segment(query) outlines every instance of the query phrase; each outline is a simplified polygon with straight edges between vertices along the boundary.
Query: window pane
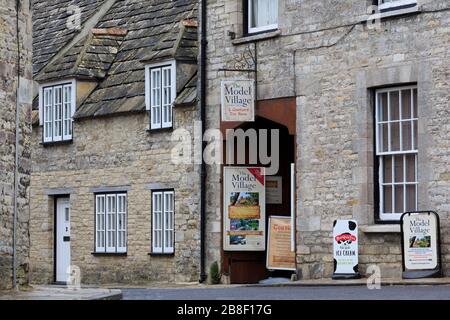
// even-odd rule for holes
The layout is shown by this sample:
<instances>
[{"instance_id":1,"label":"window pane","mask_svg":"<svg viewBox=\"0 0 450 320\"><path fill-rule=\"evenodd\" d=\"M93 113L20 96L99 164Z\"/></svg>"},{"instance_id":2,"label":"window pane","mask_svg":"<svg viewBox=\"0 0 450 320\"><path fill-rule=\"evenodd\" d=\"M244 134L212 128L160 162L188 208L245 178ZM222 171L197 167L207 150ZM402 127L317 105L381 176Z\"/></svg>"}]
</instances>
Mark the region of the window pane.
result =
<instances>
[{"instance_id":1,"label":"window pane","mask_svg":"<svg viewBox=\"0 0 450 320\"><path fill-rule=\"evenodd\" d=\"M390 112L391 116L390 120L393 121L398 120L400 119L399 114L399 92L397 91L393 91L389 93L390 105Z\"/></svg>"},{"instance_id":2,"label":"window pane","mask_svg":"<svg viewBox=\"0 0 450 320\"><path fill-rule=\"evenodd\" d=\"M391 140L391 147L390 151L400 151L400 127L399 122L392 122L393 123L390 123L391 132L390 130Z\"/></svg>"},{"instance_id":3,"label":"window pane","mask_svg":"<svg viewBox=\"0 0 450 320\"><path fill-rule=\"evenodd\" d=\"M382 152L387 152L389 151L388 136L388 128L389 124L385 123L379 125L379 136L380 134L379 141L379 151Z\"/></svg>"},{"instance_id":4,"label":"window pane","mask_svg":"<svg viewBox=\"0 0 450 320\"><path fill-rule=\"evenodd\" d=\"M383 212L386 213L392 213L392 187L390 186L384 186L383 189L383 195L384 203Z\"/></svg>"},{"instance_id":5,"label":"window pane","mask_svg":"<svg viewBox=\"0 0 450 320\"><path fill-rule=\"evenodd\" d=\"M386 183L391 183L392 181L392 156L383 156L382 159L384 168L383 181L381 182Z\"/></svg>"},{"instance_id":6,"label":"window pane","mask_svg":"<svg viewBox=\"0 0 450 320\"><path fill-rule=\"evenodd\" d=\"M406 207L405 211L412 211L416 210L416 185L406 185Z\"/></svg>"},{"instance_id":7,"label":"window pane","mask_svg":"<svg viewBox=\"0 0 450 320\"><path fill-rule=\"evenodd\" d=\"M379 114L378 112L379 117L379 121L388 121L388 109L387 96L387 92L385 92L380 94L379 95L379 101L378 99L379 105Z\"/></svg>"},{"instance_id":8,"label":"window pane","mask_svg":"<svg viewBox=\"0 0 450 320\"><path fill-rule=\"evenodd\" d=\"M409 151L413 149L412 146L412 130L411 121L404 121L406 122L402 122L402 147L404 151Z\"/></svg>"},{"instance_id":9,"label":"window pane","mask_svg":"<svg viewBox=\"0 0 450 320\"><path fill-rule=\"evenodd\" d=\"M398 185L394 187L395 189L395 213L402 213L403 211L403 205L404 207L403 199L404 189L403 185L398 186Z\"/></svg>"},{"instance_id":10,"label":"window pane","mask_svg":"<svg viewBox=\"0 0 450 320\"><path fill-rule=\"evenodd\" d=\"M416 155L412 154L408 155L405 155L406 169L406 182L416 182L416 164L415 166L416 159Z\"/></svg>"},{"instance_id":11,"label":"window pane","mask_svg":"<svg viewBox=\"0 0 450 320\"><path fill-rule=\"evenodd\" d=\"M417 89L415 89L417 88L413 89L413 116L414 118L418 118L418 110L417 112L418 108L417 95Z\"/></svg>"},{"instance_id":12,"label":"window pane","mask_svg":"<svg viewBox=\"0 0 450 320\"><path fill-rule=\"evenodd\" d=\"M411 90L402 90L401 92L402 112L402 119L410 119L411 117Z\"/></svg>"},{"instance_id":13,"label":"window pane","mask_svg":"<svg viewBox=\"0 0 450 320\"><path fill-rule=\"evenodd\" d=\"M395 182L403 182L403 155L398 155L394 156L394 170Z\"/></svg>"},{"instance_id":14,"label":"window pane","mask_svg":"<svg viewBox=\"0 0 450 320\"><path fill-rule=\"evenodd\" d=\"M414 144L413 149L416 150L418 149L418 131L417 120L414 120L413 123L414 140Z\"/></svg>"},{"instance_id":15,"label":"window pane","mask_svg":"<svg viewBox=\"0 0 450 320\"><path fill-rule=\"evenodd\" d=\"M278 0L250 0L250 27L261 27L271 25L277 24L278 10Z\"/></svg>"}]
</instances>

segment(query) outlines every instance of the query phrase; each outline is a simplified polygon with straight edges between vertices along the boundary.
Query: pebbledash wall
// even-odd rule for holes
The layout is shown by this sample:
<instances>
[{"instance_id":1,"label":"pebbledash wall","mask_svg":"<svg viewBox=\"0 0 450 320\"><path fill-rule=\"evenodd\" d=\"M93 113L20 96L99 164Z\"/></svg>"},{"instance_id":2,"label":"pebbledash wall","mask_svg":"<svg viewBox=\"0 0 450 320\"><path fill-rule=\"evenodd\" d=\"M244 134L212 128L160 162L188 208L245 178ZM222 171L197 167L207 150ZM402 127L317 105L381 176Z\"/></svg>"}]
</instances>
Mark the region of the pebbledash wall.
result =
<instances>
[{"instance_id":1,"label":"pebbledash wall","mask_svg":"<svg viewBox=\"0 0 450 320\"><path fill-rule=\"evenodd\" d=\"M16 266L18 285L24 285L28 284L29 254L29 196L30 170L31 104L31 60L32 50L31 27L31 16L29 8L29 1L20 1L20 6L18 11L19 23L19 33L17 29L17 18L16 1L10 0L3 2L0 11L0 289L10 289L13 284L13 232L14 210L14 183L16 136L15 131L16 93L19 89L19 149L18 175L19 180L17 198ZM18 51L20 51L20 70L18 60ZM18 80L18 68L20 72L20 84Z\"/></svg>"},{"instance_id":2,"label":"pebbledash wall","mask_svg":"<svg viewBox=\"0 0 450 320\"><path fill-rule=\"evenodd\" d=\"M297 244L296 248L298 273L301 279L328 278L333 274L332 225L334 220L352 218L357 220L360 226L360 271L364 274L368 266L373 264L381 267L381 277L399 277L401 273L400 229L398 224L378 224L376 218L374 178L374 88L417 83L419 116L418 153L419 209L438 211L441 222L441 242L444 274L450 275L450 148L449 139L450 95L450 12L448 1L419 1L419 11L405 15L399 15L367 23L367 11L374 1L330 1L279 0L278 30L243 38L243 0L214 1L208 1L208 63L207 128L220 128L220 81L228 77L247 77L246 73L225 74L220 68L229 68L242 61L243 52L248 51L257 56L257 86L258 100L286 97L296 97L297 104L296 207ZM208 263L220 259L221 245L221 232L220 191L221 175L213 167L208 170Z\"/></svg>"},{"instance_id":3,"label":"pebbledash wall","mask_svg":"<svg viewBox=\"0 0 450 320\"><path fill-rule=\"evenodd\" d=\"M170 151L180 141L172 141L171 131L147 132L149 117L144 111L139 113L81 119L74 122L73 143L59 146L42 146L42 127L33 126L33 157L40 161L34 161L31 191L33 223L31 227L31 238L32 282L37 283L50 283L54 281L54 249L53 238L55 193L69 195L71 212L71 264L80 268L82 283L136 283L150 281L197 281L199 272L199 228L198 211L199 183L198 164L173 164ZM95 230L95 202L93 190L102 186L116 186L127 193L127 254L122 256L95 254L94 234ZM151 200L152 188L175 189L175 246L173 255L151 255ZM180 107L174 109L174 128L181 127L188 131L193 130L193 120L198 116L194 107ZM193 140L185 139L185 144L192 144Z\"/></svg>"}]
</instances>

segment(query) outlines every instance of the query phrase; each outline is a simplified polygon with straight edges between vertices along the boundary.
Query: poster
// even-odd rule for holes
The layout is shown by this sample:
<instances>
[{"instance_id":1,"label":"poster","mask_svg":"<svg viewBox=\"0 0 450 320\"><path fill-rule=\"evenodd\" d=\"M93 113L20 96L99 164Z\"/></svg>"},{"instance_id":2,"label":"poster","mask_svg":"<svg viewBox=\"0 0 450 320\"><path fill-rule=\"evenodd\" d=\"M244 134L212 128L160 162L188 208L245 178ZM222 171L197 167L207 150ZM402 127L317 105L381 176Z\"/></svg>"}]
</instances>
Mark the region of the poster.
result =
<instances>
[{"instance_id":1,"label":"poster","mask_svg":"<svg viewBox=\"0 0 450 320\"><path fill-rule=\"evenodd\" d=\"M280 176L266 176L266 203L271 204L282 204L282 177Z\"/></svg>"},{"instance_id":2,"label":"poster","mask_svg":"<svg viewBox=\"0 0 450 320\"><path fill-rule=\"evenodd\" d=\"M265 183L264 168L256 167L224 167L224 221L223 225L224 229L224 251L265 251Z\"/></svg>"},{"instance_id":3,"label":"poster","mask_svg":"<svg viewBox=\"0 0 450 320\"><path fill-rule=\"evenodd\" d=\"M334 273L333 278L339 278L340 275L349 278L359 278L360 276L358 272L358 233L357 222L354 220L337 220L334 222L333 233L333 242L334 264Z\"/></svg>"},{"instance_id":4,"label":"poster","mask_svg":"<svg viewBox=\"0 0 450 320\"><path fill-rule=\"evenodd\" d=\"M404 260L405 268L408 270L433 270L438 268L438 248L437 239L438 233L437 228L438 224L436 214L424 213L417 213L405 214L402 218L403 242Z\"/></svg>"},{"instance_id":5,"label":"poster","mask_svg":"<svg viewBox=\"0 0 450 320\"><path fill-rule=\"evenodd\" d=\"M255 99L254 92L254 80L223 80L221 83L221 103L222 121L236 121L241 122L250 121L254 121L255 108L254 99Z\"/></svg>"},{"instance_id":6,"label":"poster","mask_svg":"<svg viewBox=\"0 0 450 320\"><path fill-rule=\"evenodd\" d=\"M266 265L268 270L296 270L295 259L296 259L295 252L291 250L291 216L271 216L269 219L267 261Z\"/></svg>"}]
</instances>

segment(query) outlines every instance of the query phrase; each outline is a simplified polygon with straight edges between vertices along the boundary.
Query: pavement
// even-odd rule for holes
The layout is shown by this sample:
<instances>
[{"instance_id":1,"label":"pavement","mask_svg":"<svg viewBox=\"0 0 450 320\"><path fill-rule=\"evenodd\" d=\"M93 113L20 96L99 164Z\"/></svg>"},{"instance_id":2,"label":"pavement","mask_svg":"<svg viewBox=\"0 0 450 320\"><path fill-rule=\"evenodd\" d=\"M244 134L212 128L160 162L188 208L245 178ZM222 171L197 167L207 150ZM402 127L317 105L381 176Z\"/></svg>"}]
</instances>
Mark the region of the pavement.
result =
<instances>
[{"instance_id":1,"label":"pavement","mask_svg":"<svg viewBox=\"0 0 450 320\"><path fill-rule=\"evenodd\" d=\"M0 300L119 300L122 298L122 294L121 290L117 289L82 287L77 290L70 289L65 286L50 285L48 286L34 286L25 288L18 291L11 290L9 291L0 291Z\"/></svg>"},{"instance_id":2,"label":"pavement","mask_svg":"<svg viewBox=\"0 0 450 320\"><path fill-rule=\"evenodd\" d=\"M263 300L267 301L280 300L390 300L450 300L450 285L441 285L437 286L427 285L404 285L382 286L378 289L370 289L365 286L268 286L264 287L258 286L240 286L218 287L213 286L195 287L171 288L126 288L122 289L123 300L178 300L182 301L195 300L217 300L240 301Z\"/></svg>"}]
</instances>

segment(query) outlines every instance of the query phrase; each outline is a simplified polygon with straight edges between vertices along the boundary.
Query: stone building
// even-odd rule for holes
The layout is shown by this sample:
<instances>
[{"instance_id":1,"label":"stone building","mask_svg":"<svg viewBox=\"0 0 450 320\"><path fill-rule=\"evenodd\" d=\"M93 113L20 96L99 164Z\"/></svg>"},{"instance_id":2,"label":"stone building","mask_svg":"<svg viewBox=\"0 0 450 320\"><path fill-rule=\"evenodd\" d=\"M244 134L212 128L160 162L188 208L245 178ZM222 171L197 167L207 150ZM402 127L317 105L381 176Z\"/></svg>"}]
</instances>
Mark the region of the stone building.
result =
<instances>
[{"instance_id":1,"label":"stone building","mask_svg":"<svg viewBox=\"0 0 450 320\"><path fill-rule=\"evenodd\" d=\"M67 282L70 275L80 274L82 283L133 283L149 281L197 281L199 272L199 165L188 159L193 151L195 122L198 118L196 81L197 59L197 42L196 1L94 0L70 1L49 0L33 2L33 29L35 97L33 101L33 171L31 181L31 273L33 283Z\"/></svg>"},{"instance_id":2,"label":"stone building","mask_svg":"<svg viewBox=\"0 0 450 320\"><path fill-rule=\"evenodd\" d=\"M402 262L399 218L401 213L410 210L434 210L439 214L441 223L441 247L444 274L450 275L450 227L449 223L450 183L449 107L450 55L450 9L448 1L394 0L390 1L354 0L339 1L267 0L207 0L207 128L225 129L230 128L279 128L285 130L280 148L280 171L275 174L283 178L283 203L266 207L266 215L289 215L292 208L289 202L290 179L288 167L290 162L295 163L296 274L302 279L327 278L333 274L332 228L335 219L355 219L359 224L359 271L364 275L369 265L381 267L381 277L401 277ZM268 276L264 252L224 251L222 224L224 178L222 168L209 167L207 196L208 214L207 229L208 261L221 260L222 271L234 282L255 282ZM221 122L221 81L230 79L253 79L256 84L256 117L254 122Z\"/></svg>"},{"instance_id":3,"label":"stone building","mask_svg":"<svg viewBox=\"0 0 450 320\"><path fill-rule=\"evenodd\" d=\"M32 50L31 27L31 14L29 8L29 0L17 1L8 0L3 2L0 11L0 290L12 288L15 284L24 285L28 284L29 254L29 199L30 171L31 167L30 152L31 124L31 81L32 75L31 66ZM18 131L16 131L16 111L18 111ZM18 144L16 144L16 135L18 139ZM14 264L16 272L13 274ZM14 285L14 276L17 280Z\"/></svg>"}]
</instances>

